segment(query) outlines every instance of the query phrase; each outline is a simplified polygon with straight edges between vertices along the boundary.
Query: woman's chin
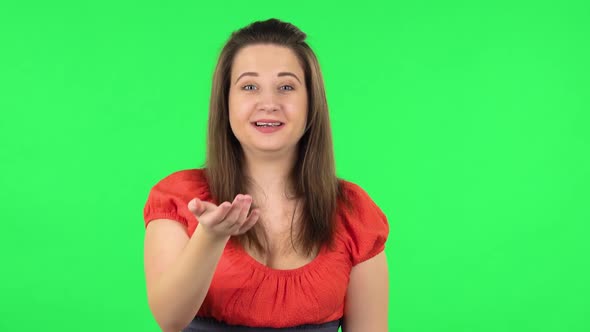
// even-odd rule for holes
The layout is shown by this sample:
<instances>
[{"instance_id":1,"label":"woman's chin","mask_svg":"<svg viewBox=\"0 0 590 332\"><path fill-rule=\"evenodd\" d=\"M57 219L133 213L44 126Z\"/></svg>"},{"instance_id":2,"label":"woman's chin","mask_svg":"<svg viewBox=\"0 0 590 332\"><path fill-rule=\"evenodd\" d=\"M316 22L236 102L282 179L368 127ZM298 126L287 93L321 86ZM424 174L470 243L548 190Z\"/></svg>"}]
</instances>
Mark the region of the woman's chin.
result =
<instances>
[{"instance_id":1,"label":"woman's chin","mask_svg":"<svg viewBox=\"0 0 590 332\"><path fill-rule=\"evenodd\" d=\"M272 144L258 144L260 145L251 146L251 150L256 153L268 155L278 154L282 154L287 152L289 148L284 145Z\"/></svg>"}]
</instances>

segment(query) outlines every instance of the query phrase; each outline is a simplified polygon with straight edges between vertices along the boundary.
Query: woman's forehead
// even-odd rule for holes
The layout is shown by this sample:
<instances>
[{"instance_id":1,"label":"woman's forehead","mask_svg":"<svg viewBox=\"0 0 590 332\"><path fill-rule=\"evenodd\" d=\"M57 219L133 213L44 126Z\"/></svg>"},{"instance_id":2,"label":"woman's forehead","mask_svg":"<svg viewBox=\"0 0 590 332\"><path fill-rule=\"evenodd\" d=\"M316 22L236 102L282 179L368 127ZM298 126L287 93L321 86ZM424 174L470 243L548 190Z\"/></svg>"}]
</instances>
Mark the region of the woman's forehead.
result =
<instances>
[{"instance_id":1,"label":"woman's forehead","mask_svg":"<svg viewBox=\"0 0 590 332\"><path fill-rule=\"evenodd\" d=\"M290 48L274 45L252 45L242 48L236 55L233 62L232 71L232 77L236 77L244 72L252 72L256 73L260 76L266 76L270 75L275 76L281 72L293 72L298 76L303 75L303 70L296 55Z\"/></svg>"}]
</instances>

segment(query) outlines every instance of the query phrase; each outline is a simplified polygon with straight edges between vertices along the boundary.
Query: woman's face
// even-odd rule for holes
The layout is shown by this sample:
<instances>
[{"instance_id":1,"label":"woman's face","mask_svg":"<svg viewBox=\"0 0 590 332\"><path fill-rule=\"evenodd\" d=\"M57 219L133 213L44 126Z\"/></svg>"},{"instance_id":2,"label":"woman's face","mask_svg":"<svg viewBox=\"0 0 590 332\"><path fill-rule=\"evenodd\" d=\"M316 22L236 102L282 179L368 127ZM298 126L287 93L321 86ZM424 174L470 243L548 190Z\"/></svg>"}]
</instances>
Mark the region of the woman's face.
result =
<instances>
[{"instance_id":1,"label":"woman's face","mask_svg":"<svg viewBox=\"0 0 590 332\"><path fill-rule=\"evenodd\" d=\"M303 69L296 56L290 48L273 45L252 45L243 48L235 55L231 71L229 95L229 117L231 129L245 151L253 153L267 152L278 153L292 153L304 132L307 119L307 94Z\"/></svg>"}]
</instances>

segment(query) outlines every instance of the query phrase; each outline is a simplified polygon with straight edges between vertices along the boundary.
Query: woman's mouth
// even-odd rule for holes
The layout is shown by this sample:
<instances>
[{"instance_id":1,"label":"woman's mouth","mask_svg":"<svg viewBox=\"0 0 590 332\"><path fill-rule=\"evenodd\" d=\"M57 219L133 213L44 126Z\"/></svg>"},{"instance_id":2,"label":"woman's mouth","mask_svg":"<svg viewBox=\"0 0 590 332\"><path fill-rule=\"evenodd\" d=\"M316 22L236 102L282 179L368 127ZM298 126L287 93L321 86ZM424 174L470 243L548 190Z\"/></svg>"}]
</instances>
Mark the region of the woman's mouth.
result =
<instances>
[{"instance_id":1,"label":"woman's mouth","mask_svg":"<svg viewBox=\"0 0 590 332\"><path fill-rule=\"evenodd\" d=\"M273 133L279 130L283 127L284 127L284 123L280 122L279 122L256 121L251 123L255 128L255 129L262 133Z\"/></svg>"}]
</instances>

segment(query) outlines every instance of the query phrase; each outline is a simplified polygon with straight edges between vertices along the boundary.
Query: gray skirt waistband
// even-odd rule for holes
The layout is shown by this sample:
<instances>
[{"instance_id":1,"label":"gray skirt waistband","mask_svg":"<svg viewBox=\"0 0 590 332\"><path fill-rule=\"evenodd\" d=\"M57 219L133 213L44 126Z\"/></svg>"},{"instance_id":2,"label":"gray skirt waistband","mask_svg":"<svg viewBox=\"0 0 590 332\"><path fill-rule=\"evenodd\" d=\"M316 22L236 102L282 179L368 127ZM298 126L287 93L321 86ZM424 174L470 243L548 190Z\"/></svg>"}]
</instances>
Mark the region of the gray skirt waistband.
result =
<instances>
[{"instance_id":1,"label":"gray skirt waistband","mask_svg":"<svg viewBox=\"0 0 590 332\"><path fill-rule=\"evenodd\" d=\"M263 327L261 328L236 325L231 325L218 321L213 318L198 317L197 315L193 320L182 332L219 332L223 331L240 332L268 332L277 331L300 332L337 332L342 323L342 319L337 320L321 324L308 324L285 328L277 328Z\"/></svg>"}]
</instances>

